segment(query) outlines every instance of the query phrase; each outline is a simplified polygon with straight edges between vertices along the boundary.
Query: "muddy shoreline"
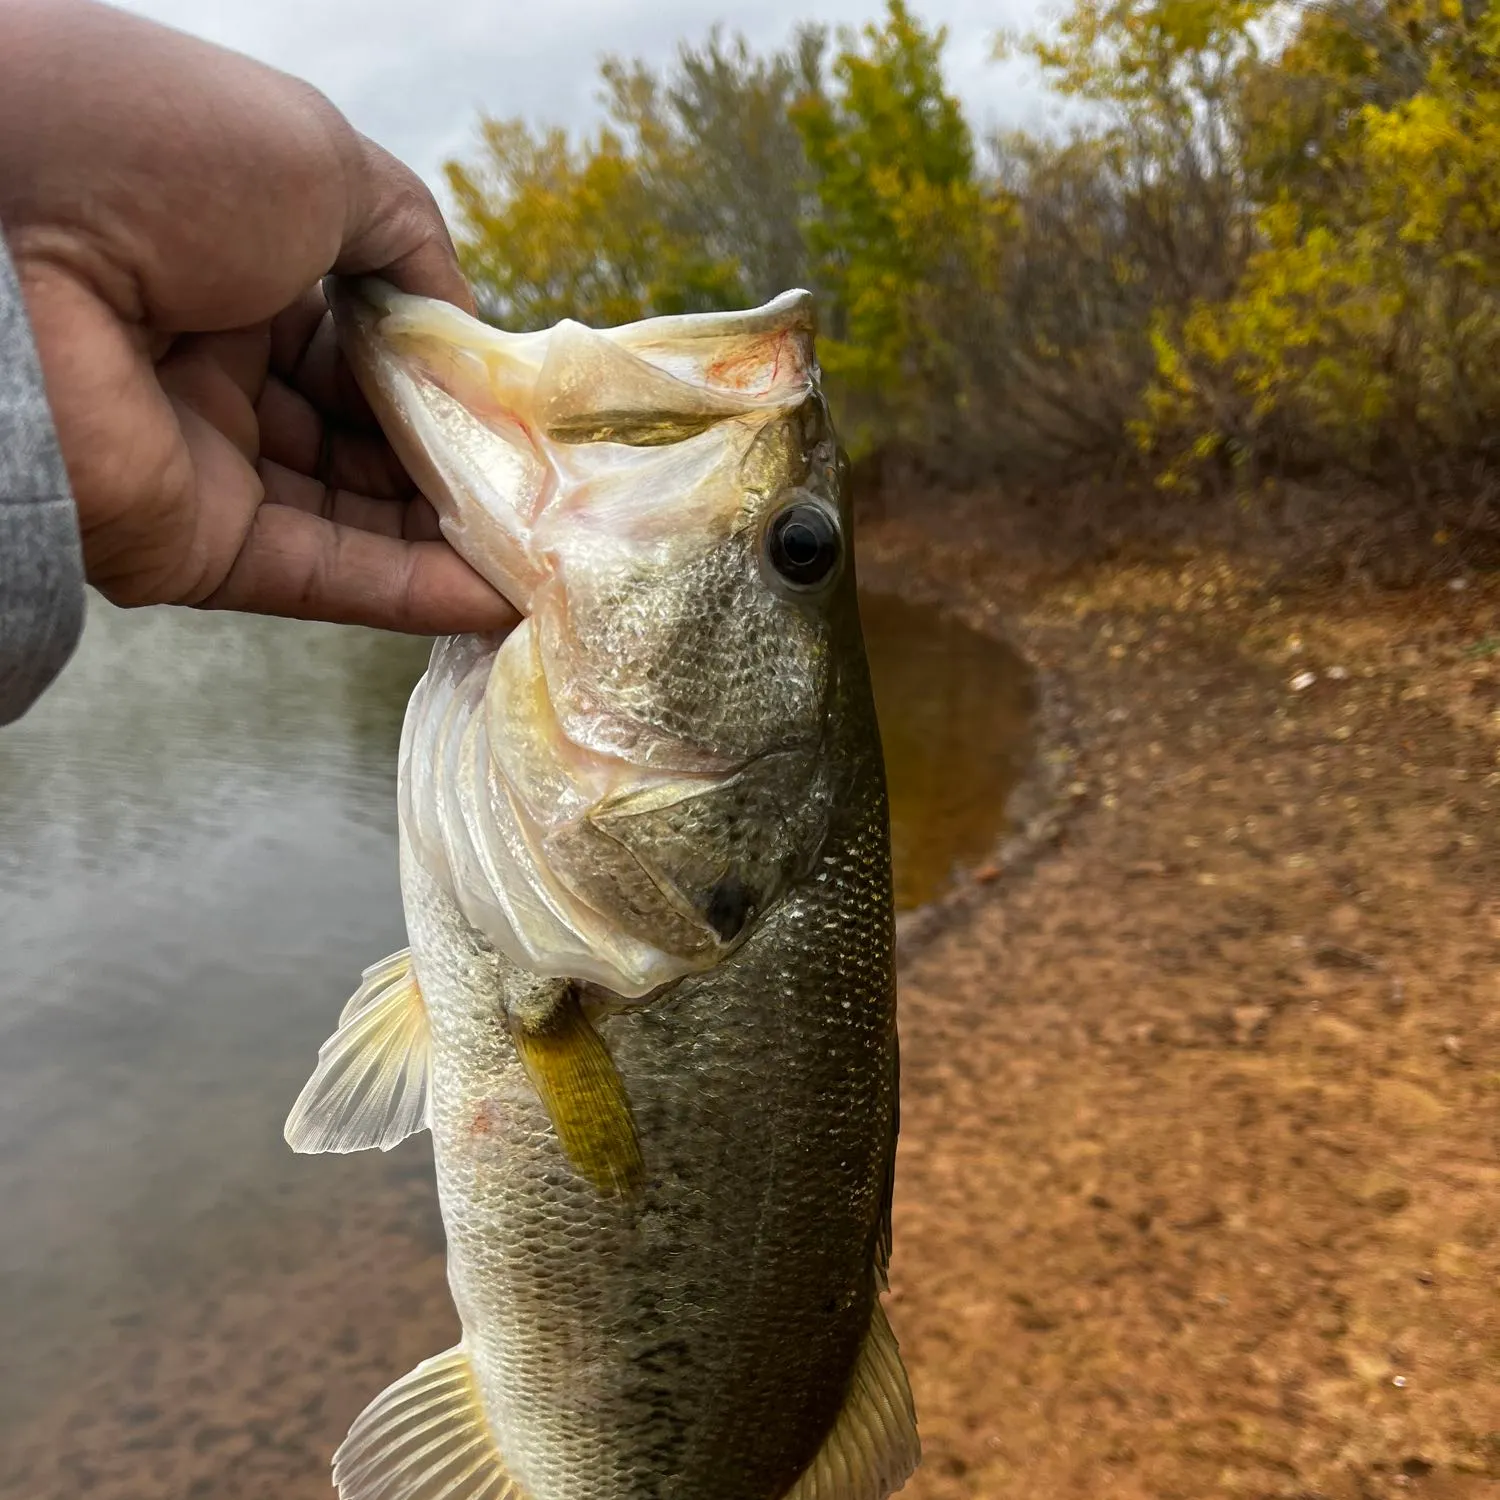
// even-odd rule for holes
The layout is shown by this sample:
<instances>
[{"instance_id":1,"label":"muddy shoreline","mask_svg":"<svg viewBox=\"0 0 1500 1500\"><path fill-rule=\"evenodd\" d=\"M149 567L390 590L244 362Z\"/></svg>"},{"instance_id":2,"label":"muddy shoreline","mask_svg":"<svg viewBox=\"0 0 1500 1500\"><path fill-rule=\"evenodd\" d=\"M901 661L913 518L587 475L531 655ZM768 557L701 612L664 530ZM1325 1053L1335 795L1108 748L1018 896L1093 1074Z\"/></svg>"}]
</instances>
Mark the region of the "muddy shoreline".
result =
<instances>
[{"instance_id":1,"label":"muddy shoreline","mask_svg":"<svg viewBox=\"0 0 1500 1500\"><path fill-rule=\"evenodd\" d=\"M1500 836L1500 579L1463 570L1394 585L1341 578L1315 533L1192 542L1059 561L1004 516L928 499L865 529L861 574L912 579L1019 646L1045 684L1040 754L1018 836L902 937L903 1126L892 1315L912 1367L928 1459L908 1492L922 1500L992 1497L1463 1497L1500 1494Z\"/></svg>"},{"instance_id":2,"label":"muddy shoreline","mask_svg":"<svg viewBox=\"0 0 1500 1500\"><path fill-rule=\"evenodd\" d=\"M1062 835L1074 798L1070 789L1077 757L1077 727L1065 678L1055 670L1031 663L1024 630L1017 630L993 599L956 593L929 569L926 548L873 527L874 536L861 554L860 584L871 592L893 594L951 615L971 630L1009 648L1033 666L1035 702L1024 770L1007 798L1005 826L989 851L955 873L950 887L917 909L896 914L898 960L906 964L933 938L964 918L995 884L1020 878Z\"/></svg>"}]
</instances>

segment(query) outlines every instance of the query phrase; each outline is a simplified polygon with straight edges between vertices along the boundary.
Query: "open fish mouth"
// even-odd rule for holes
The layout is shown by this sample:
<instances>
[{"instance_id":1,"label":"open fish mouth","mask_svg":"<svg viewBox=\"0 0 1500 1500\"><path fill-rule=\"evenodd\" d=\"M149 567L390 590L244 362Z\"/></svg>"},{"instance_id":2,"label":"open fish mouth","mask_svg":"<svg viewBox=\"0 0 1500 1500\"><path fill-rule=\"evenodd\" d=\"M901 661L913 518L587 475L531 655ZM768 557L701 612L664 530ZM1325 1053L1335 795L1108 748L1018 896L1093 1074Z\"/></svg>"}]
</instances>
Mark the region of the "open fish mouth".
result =
<instances>
[{"instance_id":1,"label":"open fish mouth","mask_svg":"<svg viewBox=\"0 0 1500 1500\"><path fill-rule=\"evenodd\" d=\"M767 419L805 400L814 383L812 296L794 290L753 311L657 318L608 330L592 330L569 320L539 334L498 331L446 303L405 294L380 281L331 279L329 296L345 354L396 451L437 510L445 536L523 615L532 613L534 594L559 559L548 554L558 532L579 521L646 539L659 529L684 530L694 497L698 513L726 499L707 482L732 454L723 443L682 454L681 444L733 419ZM644 449L633 462L617 450Z\"/></svg>"},{"instance_id":2,"label":"open fish mouth","mask_svg":"<svg viewBox=\"0 0 1500 1500\"><path fill-rule=\"evenodd\" d=\"M779 523L813 561L839 522L831 480L834 449L816 382L811 296L793 291L754 311L655 319L601 332L568 322L534 335L500 332L448 305L364 281L332 283L329 296L347 358L394 448L436 508L447 540L524 615L503 643L472 636L439 641L407 718L398 776L405 848L443 884L470 922L512 961L539 975L584 979L631 999L721 961L813 855L827 827L830 798L819 747L832 674L818 604L837 581L830 571L806 588L792 570L767 571L767 535Z\"/></svg>"}]
</instances>

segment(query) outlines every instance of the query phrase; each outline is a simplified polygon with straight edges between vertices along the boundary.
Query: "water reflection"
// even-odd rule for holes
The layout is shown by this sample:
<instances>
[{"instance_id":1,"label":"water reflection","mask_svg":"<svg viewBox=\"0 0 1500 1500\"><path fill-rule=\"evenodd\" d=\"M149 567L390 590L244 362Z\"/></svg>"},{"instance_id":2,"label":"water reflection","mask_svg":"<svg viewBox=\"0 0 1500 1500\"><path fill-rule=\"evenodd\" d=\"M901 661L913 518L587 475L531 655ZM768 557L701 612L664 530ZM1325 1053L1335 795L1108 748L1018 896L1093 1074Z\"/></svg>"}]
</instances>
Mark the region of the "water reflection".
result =
<instances>
[{"instance_id":1,"label":"water reflection","mask_svg":"<svg viewBox=\"0 0 1500 1500\"><path fill-rule=\"evenodd\" d=\"M425 1143L335 1161L294 1158L281 1141L281 1123L359 970L403 942L394 850L394 756L405 699L426 658L424 644L365 632L169 612L125 614L95 603L83 648L60 684L24 723L0 734L0 1497L51 1500L85 1490L101 1499L327 1495L326 1458L360 1403L385 1381L452 1340ZM897 600L875 599L865 609L890 770L900 901L921 901L994 839L1015 760L1027 689L1012 656Z\"/></svg>"},{"instance_id":2,"label":"water reflection","mask_svg":"<svg viewBox=\"0 0 1500 1500\"><path fill-rule=\"evenodd\" d=\"M958 869L978 862L992 849L1003 826L1005 800L1025 766L1033 704L1033 679L1023 660L1012 650L951 618L893 596L865 596L860 605L881 727L891 804L892 848L897 909L919 906L941 892Z\"/></svg>"},{"instance_id":3,"label":"water reflection","mask_svg":"<svg viewBox=\"0 0 1500 1500\"><path fill-rule=\"evenodd\" d=\"M392 846L393 748L406 695L426 656L421 644L365 633L169 613L124 614L96 604L83 648L60 685L23 724L0 735L0 1243L0 1436L70 1375L108 1321L142 1314L165 1284L189 1292L211 1285L225 1254L257 1256L275 1236L276 1197L310 1188L280 1141L278 1116L299 1086L351 974L402 941ZM355 1171L375 1187L390 1159L361 1162Z\"/></svg>"}]
</instances>

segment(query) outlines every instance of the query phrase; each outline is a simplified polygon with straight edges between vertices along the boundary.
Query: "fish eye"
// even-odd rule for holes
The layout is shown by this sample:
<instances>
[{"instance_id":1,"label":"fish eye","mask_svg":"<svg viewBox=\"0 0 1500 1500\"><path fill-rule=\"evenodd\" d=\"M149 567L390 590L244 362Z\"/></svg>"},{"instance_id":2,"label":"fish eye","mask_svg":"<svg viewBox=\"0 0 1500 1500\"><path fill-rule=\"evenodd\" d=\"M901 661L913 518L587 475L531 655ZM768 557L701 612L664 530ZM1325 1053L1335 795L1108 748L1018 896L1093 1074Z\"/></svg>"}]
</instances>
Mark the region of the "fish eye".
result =
<instances>
[{"instance_id":1,"label":"fish eye","mask_svg":"<svg viewBox=\"0 0 1500 1500\"><path fill-rule=\"evenodd\" d=\"M776 574L787 584L798 590L814 589L828 582L837 571L842 555L842 540L837 521L824 506L810 500L799 500L787 506L773 518L767 534L767 557Z\"/></svg>"}]
</instances>

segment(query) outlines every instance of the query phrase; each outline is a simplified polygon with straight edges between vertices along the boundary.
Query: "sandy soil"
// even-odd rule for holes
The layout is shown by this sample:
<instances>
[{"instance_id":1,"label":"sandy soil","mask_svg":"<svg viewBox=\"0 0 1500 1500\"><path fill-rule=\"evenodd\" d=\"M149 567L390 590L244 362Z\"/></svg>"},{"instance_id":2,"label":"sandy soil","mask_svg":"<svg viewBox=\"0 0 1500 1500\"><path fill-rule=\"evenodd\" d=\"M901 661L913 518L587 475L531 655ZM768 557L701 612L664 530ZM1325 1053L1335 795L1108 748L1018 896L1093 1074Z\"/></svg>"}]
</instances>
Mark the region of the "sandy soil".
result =
<instances>
[{"instance_id":1,"label":"sandy soil","mask_svg":"<svg viewBox=\"0 0 1500 1500\"><path fill-rule=\"evenodd\" d=\"M1288 584L1285 570L1222 557L1084 564L1051 575L928 514L921 526L888 520L867 537L873 573L913 568L977 619L1004 622L1057 689L1076 754L1061 791L1074 806L1053 849L960 895L953 918L909 956L903 975L904 1128L898 1192L893 1318L913 1371L927 1453L912 1500L1020 1497L1463 1497L1500 1494L1500 635L1500 578L1383 591Z\"/></svg>"},{"instance_id":2,"label":"sandy soil","mask_svg":"<svg viewBox=\"0 0 1500 1500\"><path fill-rule=\"evenodd\" d=\"M1500 645L1500 579L1386 591L1278 582L1271 570L1213 554L1042 567L956 511L870 526L868 568L950 600L973 619L1010 632L1046 673L1052 708L1042 762L1068 812L1029 861L983 870L926 929L908 935L903 975L904 1101L892 1310L914 1376L927 1454L911 1500L1068 1500L1072 1497L1475 1497L1500 1493ZM111 1352L43 1413L0 1463L0 1492L32 1500L254 1500L326 1497L328 1455L367 1396L453 1337L426 1175L414 1158L409 1199L368 1214L331 1198L313 1258L289 1255L145 1328L113 1329Z\"/></svg>"}]
</instances>

